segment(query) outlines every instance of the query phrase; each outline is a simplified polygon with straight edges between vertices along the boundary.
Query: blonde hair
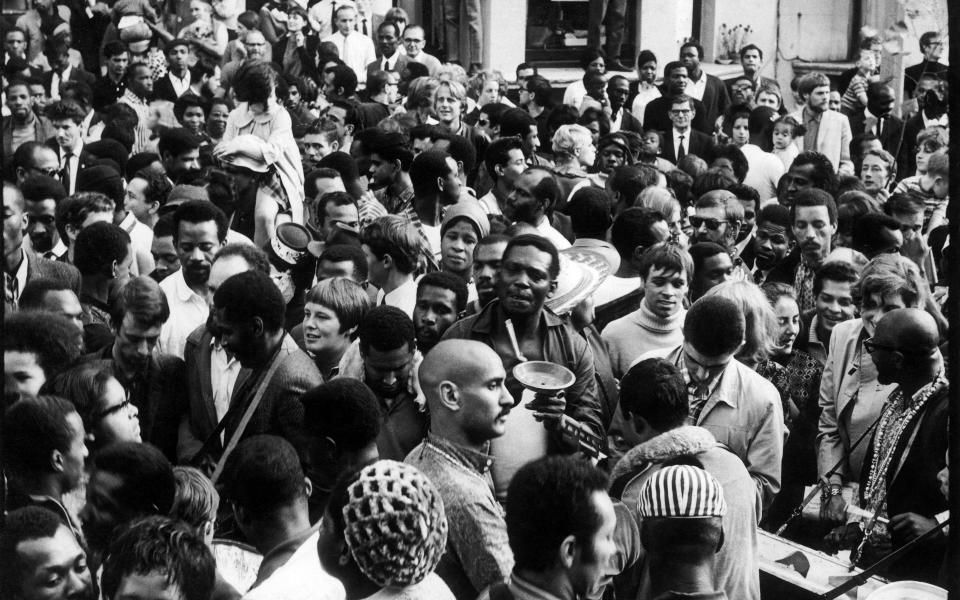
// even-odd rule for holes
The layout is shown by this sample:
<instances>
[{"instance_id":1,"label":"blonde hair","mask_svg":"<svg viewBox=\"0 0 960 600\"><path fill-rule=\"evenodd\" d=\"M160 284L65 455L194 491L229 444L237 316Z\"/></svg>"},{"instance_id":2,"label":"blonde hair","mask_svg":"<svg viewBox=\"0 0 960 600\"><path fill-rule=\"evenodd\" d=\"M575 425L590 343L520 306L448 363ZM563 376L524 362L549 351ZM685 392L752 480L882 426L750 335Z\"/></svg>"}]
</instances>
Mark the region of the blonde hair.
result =
<instances>
[{"instance_id":1,"label":"blonde hair","mask_svg":"<svg viewBox=\"0 0 960 600\"><path fill-rule=\"evenodd\" d=\"M669 222L672 215L676 212L680 212L681 208L679 201L672 195L668 189L657 186L648 186L641 191L633 205L635 207L649 208L659 213Z\"/></svg>"},{"instance_id":2,"label":"blonde hair","mask_svg":"<svg viewBox=\"0 0 960 600\"><path fill-rule=\"evenodd\" d=\"M581 125L571 124L573 125L563 125L558 128L552 139L552 149L560 161L566 160L568 161L576 158L578 151L589 146L592 142L592 135L589 129Z\"/></svg>"},{"instance_id":3,"label":"blonde hair","mask_svg":"<svg viewBox=\"0 0 960 600\"><path fill-rule=\"evenodd\" d=\"M710 289L704 296L716 295L734 301L741 309L745 318L745 342L736 355L737 359L748 364L756 364L769 358L776 351L779 329L776 314L762 289L752 281L728 281Z\"/></svg>"},{"instance_id":4,"label":"blonde hair","mask_svg":"<svg viewBox=\"0 0 960 600\"><path fill-rule=\"evenodd\" d=\"M213 484L202 472L195 468L187 466L175 466L173 472L176 486L173 505L170 511L170 516L183 522L201 532L206 523L215 521L219 506L220 498Z\"/></svg>"}]
</instances>

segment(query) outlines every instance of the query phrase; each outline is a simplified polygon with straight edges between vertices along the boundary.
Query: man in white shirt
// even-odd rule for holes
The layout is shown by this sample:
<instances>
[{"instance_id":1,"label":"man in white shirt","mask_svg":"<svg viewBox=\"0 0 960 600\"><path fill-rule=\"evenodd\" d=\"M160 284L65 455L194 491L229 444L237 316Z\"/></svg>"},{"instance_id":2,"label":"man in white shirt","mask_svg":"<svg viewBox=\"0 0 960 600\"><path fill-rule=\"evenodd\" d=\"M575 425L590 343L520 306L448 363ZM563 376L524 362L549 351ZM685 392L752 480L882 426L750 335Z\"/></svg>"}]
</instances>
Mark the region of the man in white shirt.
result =
<instances>
[{"instance_id":1,"label":"man in white shirt","mask_svg":"<svg viewBox=\"0 0 960 600\"><path fill-rule=\"evenodd\" d=\"M158 343L161 352L182 358L187 338L196 328L206 323L209 313L208 301L210 296L208 282L214 255L226 243L227 223L225 214L210 202L199 200L184 202L174 213L174 242L182 268L159 283L168 300L171 316L162 327Z\"/></svg>"},{"instance_id":2,"label":"man in white shirt","mask_svg":"<svg viewBox=\"0 0 960 600\"><path fill-rule=\"evenodd\" d=\"M762 150L761 143L772 118L776 117L777 113L769 107L756 107L750 114L748 125L750 141L739 148L748 161L748 170L743 182L757 190L762 204L769 199L776 197L776 190L780 177L784 174L785 170L782 162L773 154Z\"/></svg>"},{"instance_id":3,"label":"man in white shirt","mask_svg":"<svg viewBox=\"0 0 960 600\"><path fill-rule=\"evenodd\" d=\"M400 28L395 22L385 21L377 28L377 40L380 58L367 65L367 76L376 71L381 71L400 74L410 59L399 49L400 35Z\"/></svg>"},{"instance_id":4,"label":"man in white shirt","mask_svg":"<svg viewBox=\"0 0 960 600\"><path fill-rule=\"evenodd\" d=\"M368 281L380 289L376 301L377 306L387 305L399 308L412 318L416 302L416 285L413 274L417 269L423 241L416 228L408 219L398 215L386 215L375 220L362 230L360 238L362 248L368 262Z\"/></svg>"},{"instance_id":5,"label":"man in white shirt","mask_svg":"<svg viewBox=\"0 0 960 600\"><path fill-rule=\"evenodd\" d=\"M336 21L337 31L323 40L325 42L332 42L337 48L341 60L355 72L360 83L365 83L366 77L366 66L372 62L376 61L376 53L373 41L370 37L354 30L357 17L357 8L348 5L336 8Z\"/></svg>"},{"instance_id":6,"label":"man in white shirt","mask_svg":"<svg viewBox=\"0 0 960 600\"><path fill-rule=\"evenodd\" d=\"M551 225L548 214L551 213L562 193L558 183L553 175L548 169L541 167L530 167L523 172L517 180L504 208L504 215L512 222L524 222L535 227L541 235L551 241L559 251L571 247L571 243Z\"/></svg>"},{"instance_id":7,"label":"man in white shirt","mask_svg":"<svg viewBox=\"0 0 960 600\"><path fill-rule=\"evenodd\" d=\"M428 69L431 76L434 76L441 65L439 59L423 51L425 43L425 29L419 25L408 25L403 33L403 43L407 58L412 61L424 64Z\"/></svg>"},{"instance_id":8,"label":"man in white shirt","mask_svg":"<svg viewBox=\"0 0 960 600\"><path fill-rule=\"evenodd\" d=\"M181 96L189 91L192 82L191 71L188 63L190 44L186 39L177 39L168 43L165 49L168 67L166 76L155 82L153 92L152 99L174 102Z\"/></svg>"},{"instance_id":9,"label":"man in white shirt","mask_svg":"<svg viewBox=\"0 0 960 600\"><path fill-rule=\"evenodd\" d=\"M527 167L527 162L523 148L523 143L516 137L506 137L495 140L487 149L485 159L485 166L494 184L490 191L478 200L484 210L488 214L502 214L509 195L513 190L515 182Z\"/></svg>"}]
</instances>

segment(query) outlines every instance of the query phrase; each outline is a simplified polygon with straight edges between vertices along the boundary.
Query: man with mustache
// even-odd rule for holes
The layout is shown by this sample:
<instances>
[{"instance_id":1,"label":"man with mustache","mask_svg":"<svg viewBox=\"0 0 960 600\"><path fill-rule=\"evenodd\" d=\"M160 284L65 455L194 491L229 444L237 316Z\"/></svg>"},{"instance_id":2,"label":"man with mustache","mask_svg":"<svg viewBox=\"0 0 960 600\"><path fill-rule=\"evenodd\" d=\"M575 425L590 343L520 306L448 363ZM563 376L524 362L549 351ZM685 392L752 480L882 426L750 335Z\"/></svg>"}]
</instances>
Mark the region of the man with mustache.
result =
<instances>
[{"instance_id":1,"label":"man with mustache","mask_svg":"<svg viewBox=\"0 0 960 600\"><path fill-rule=\"evenodd\" d=\"M148 276L140 276L133 279L122 288L116 301L112 302L111 318L115 341L95 354L96 358L103 359L127 393L130 402L138 409L142 440L159 448L169 460L175 460L180 416L186 395L185 380L185 364L182 359L158 352L158 340L164 323L169 321L171 315L166 297L158 283Z\"/></svg>"},{"instance_id":2,"label":"man with mustache","mask_svg":"<svg viewBox=\"0 0 960 600\"><path fill-rule=\"evenodd\" d=\"M556 290L560 264L557 248L546 238L533 234L524 234L511 239L504 252L498 288L498 299L489 303L479 313L455 323L444 335L444 339L470 339L483 342L496 351L508 372L506 384L515 400L520 401L523 389L512 373L513 367L525 360L542 360L564 365L574 371L575 381L563 394L539 397L524 407L543 427L531 420L517 420L509 435L499 441L493 453L503 463L494 474L496 490L502 494L516 470L525 463L548 454L569 454L577 451L579 445L563 435L559 422L566 416L578 421L583 429L597 436L603 435L593 355L586 340L564 321L544 308L545 299ZM513 441L519 436L529 442L515 448ZM514 330L516 342L511 341L510 327Z\"/></svg>"},{"instance_id":3,"label":"man with mustache","mask_svg":"<svg viewBox=\"0 0 960 600\"><path fill-rule=\"evenodd\" d=\"M27 178L20 186L25 202L25 211L27 218L27 233L31 249L47 259L61 261L65 260L68 248L61 239L56 226L55 213L57 204L67 196L62 184L54 178L44 175L35 175Z\"/></svg>"},{"instance_id":4,"label":"man with mustache","mask_svg":"<svg viewBox=\"0 0 960 600\"><path fill-rule=\"evenodd\" d=\"M160 332L159 345L161 351L182 358L187 337L197 328L206 323L209 312L207 300L209 293L208 281L215 254L227 241L227 218L221 210L208 201L192 200L179 205L174 214L174 243L182 268L159 283L170 304L171 317Z\"/></svg>"},{"instance_id":5,"label":"man with mustache","mask_svg":"<svg viewBox=\"0 0 960 600\"><path fill-rule=\"evenodd\" d=\"M456 321L466 308L468 293L467 285L462 278L448 272L435 272L424 275L418 283L416 304L413 313L413 319L416 336L417 347L421 353L425 354L438 344L444 332Z\"/></svg>"},{"instance_id":6,"label":"man with mustache","mask_svg":"<svg viewBox=\"0 0 960 600\"><path fill-rule=\"evenodd\" d=\"M436 570L457 598L474 597L488 586L507 578L513 566L503 513L490 488L487 476L488 467L494 459L489 453L489 441L505 434L507 416L515 403L505 387L506 373L499 356L489 347L478 341L449 340L441 342L428 353L420 367L420 379L431 417L431 429L425 440L407 455L405 462L416 467L433 482L442 498L449 524L447 548Z\"/></svg>"},{"instance_id":7,"label":"man with mustache","mask_svg":"<svg viewBox=\"0 0 960 600\"><path fill-rule=\"evenodd\" d=\"M766 206L760 211L757 220L757 229L756 234L752 241L754 258L753 281L759 285L764 283L770 271L783 260L793 247L793 243L789 236L790 218L789 209L784 206L774 203Z\"/></svg>"},{"instance_id":8,"label":"man with mustache","mask_svg":"<svg viewBox=\"0 0 960 600\"><path fill-rule=\"evenodd\" d=\"M791 209L791 230L793 238L799 246L768 274L767 281L791 284L797 290L798 302L801 313L815 308L815 300L813 288L814 275L832 250L833 240L837 226L837 208L832 196L821 189L809 188L796 193Z\"/></svg>"}]
</instances>

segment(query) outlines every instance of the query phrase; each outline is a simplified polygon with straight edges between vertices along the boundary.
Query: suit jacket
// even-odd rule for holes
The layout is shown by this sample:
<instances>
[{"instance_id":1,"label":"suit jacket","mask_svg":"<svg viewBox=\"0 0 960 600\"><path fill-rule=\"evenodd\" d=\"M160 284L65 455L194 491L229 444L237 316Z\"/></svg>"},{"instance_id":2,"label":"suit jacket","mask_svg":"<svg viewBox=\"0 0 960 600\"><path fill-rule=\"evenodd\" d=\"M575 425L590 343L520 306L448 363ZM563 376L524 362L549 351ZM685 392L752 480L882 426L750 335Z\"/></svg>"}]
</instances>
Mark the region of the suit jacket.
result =
<instances>
[{"instance_id":1,"label":"suit jacket","mask_svg":"<svg viewBox=\"0 0 960 600\"><path fill-rule=\"evenodd\" d=\"M188 336L184 350L184 358L186 365L186 389L188 406L180 421L177 449L177 457L179 462L189 462L201 448L204 442L214 431L218 422L213 396L211 373L211 345L213 337L204 325L199 327ZM234 389L243 384L250 375L250 369L241 368L238 374Z\"/></svg>"},{"instance_id":2,"label":"suit jacket","mask_svg":"<svg viewBox=\"0 0 960 600\"><path fill-rule=\"evenodd\" d=\"M154 89L151 97L151 101L156 100L163 100L172 102L176 102L179 97L173 86L168 75L164 73L164 76L154 82ZM199 79L191 69L191 84ZM190 93L189 87L184 93Z\"/></svg>"},{"instance_id":3,"label":"suit jacket","mask_svg":"<svg viewBox=\"0 0 960 600\"><path fill-rule=\"evenodd\" d=\"M712 137L692 128L689 131L690 138L688 142L688 149L687 154L693 154L703 158L705 152L712 144ZM673 133L672 126L664 132L664 142L661 154L663 158L675 164L677 163L676 149L674 148Z\"/></svg>"},{"instance_id":4,"label":"suit jacket","mask_svg":"<svg viewBox=\"0 0 960 600\"><path fill-rule=\"evenodd\" d=\"M908 67L904 69L904 94L905 98L911 98L921 75L925 73L932 73L945 80L948 79L949 67L937 61L931 63L925 60L920 63Z\"/></svg>"},{"instance_id":5,"label":"suit jacket","mask_svg":"<svg viewBox=\"0 0 960 600\"><path fill-rule=\"evenodd\" d=\"M821 115L815 150L827 156L836 171L844 164L852 173L853 167L850 157L850 144L852 137L850 125L846 116L841 113L833 111L826 111ZM801 124L805 125L803 114L803 107L789 114ZM800 151L804 150L804 137L800 136L795 139L795 144Z\"/></svg>"},{"instance_id":6,"label":"suit jacket","mask_svg":"<svg viewBox=\"0 0 960 600\"><path fill-rule=\"evenodd\" d=\"M621 110L623 114L622 114L620 126L620 131L627 131L634 132L639 134L643 134L643 127L639 121L625 105Z\"/></svg>"},{"instance_id":7,"label":"suit jacket","mask_svg":"<svg viewBox=\"0 0 960 600\"><path fill-rule=\"evenodd\" d=\"M81 149L77 170L71 173L71 179L75 180L78 174L81 169L91 165L91 164L96 158L86 150L87 144L85 142ZM61 161L61 150L54 137L47 140L46 145L52 149L57 155L58 161ZM69 182L63 182L65 190L69 193Z\"/></svg>"},{"instance_id":8,"label":"suit jacket","mask_svg":"<svg viewBox=\"0 0 960 600\"><path fill-rule=\"evenodd\" d=\"M4 116L2 120L3 165L8 165L12 159L15 150L12 145L13 141L14 122L12 116ZM44 142L55 133L53 129L52 125L46 117L34 114L33 117L35 121L34 132L34 141L42 143Z\"/></svg>"},{"instance_id":9,"label":"suit jacket","mask_svg":"<svg viewBox=\"0 0 960 600\"><path fill-rule=\"evenodd\" d=\"M84 83L92 88L96 81L94 75L88 72L73 66L67 81L72 82ZM49 71L43 75L43 81L44 87L48 94L51 94L51 88L53 76L53 71Z\"/></svg>"},{"instance_id":10,"label":"suit jacket","mask_svg":"<svg viewBox=\"0 0 960 600\"><path fill-rule=\"evenodd\" d=\"M904 138L904 122L891 114L883 118L883 125L879 139L884 149L894 157L898 157L903 146ZM858 111L848 117L852 137L856 137L863 134L866 130L867 120L867 114L863 111Z\"/></svg>"},{"instance_id":11,"label":"suit jacket","mask_svg":"<svg viewBox=\"0 0 960 600\"><path fill-rule=\"evenodd\" d=\"M672 104L672 97L662 96L649 102L644 112L644 129L649 130L655 130L665 133L670 131L673 126L668 114ZM713 135L713 123L707 121L706 110L702 101L691 98L696 113L691 123L692 128L707 135Z\"/></svg>"},{"instance_id":12,"label":"suit jacket","mask_svg":"<svg viewBox=\"0 0 960 600\"><path fill-rule=\"evenodd\" d=\"M35 279L46 278L52 279L66 283L79 295L80 291L80 283L81 279L79 271L73 266L67 263L47 259L42 257L27 249L22 249L27 262L27 283Z\"/></svg>"},{"instance_id":13,"label":"suit jacket","mask_svg":"<svg viewBox=\"0 0 960 600\"><path fill-rule=\"evenodd\" d=\"M410 60L406 55L401 53L395 61L392 69L389 69L390 72L401 73ZM383 70L381 67L383 58L381 55L377 60L369 63L366 68L368 78L373 72Z\"/></svg>"},{"instance_id":14,"label":"suit jacket","mask_svg":"<svg viewBox=\"0 0 960 600\"><path fill-rule=\"evenodd\" d=\"M254 435L265 434L279 435L297 445L304 413L299 397L305 392L321 384L323 380L313 360L299 348L289 334L284 334L276 359L281 363L274 373L240 440ZM244 412L253 398L269 365L252 371L245 380L235 386L228 411L224 418L226 425L224 431L227 441L232 436ZM222 451L222 446L218 439L214 445L216 458Z\"/></svg>"},{"instance_id":15,"label":"suit jacket","mask_svg":"<svg viewBox=\"0 0 960 600\"><path fill-rule=\"evenodd\" d=\"M705 119L710 131L705 131L705 133L711 133L718 117L725 113L730 104L730 99L726 86L720 79L715 76L704 73L702 76L706 77L705 91L701 100L705 109Z\"/></svg>"}]
</instances>

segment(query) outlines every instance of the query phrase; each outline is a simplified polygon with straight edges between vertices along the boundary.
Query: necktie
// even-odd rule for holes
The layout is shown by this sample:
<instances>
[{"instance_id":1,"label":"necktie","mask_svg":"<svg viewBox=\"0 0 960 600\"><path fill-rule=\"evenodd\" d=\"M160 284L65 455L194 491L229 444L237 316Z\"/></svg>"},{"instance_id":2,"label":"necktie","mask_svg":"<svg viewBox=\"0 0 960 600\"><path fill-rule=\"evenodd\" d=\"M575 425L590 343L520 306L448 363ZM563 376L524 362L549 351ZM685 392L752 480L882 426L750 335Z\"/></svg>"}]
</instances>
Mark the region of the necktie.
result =
<instances>
[{"instance_id":1,"label":"necktie","mask_svg":"<svg viewBox=\"0 0 960 600\"><path fill-rule=\"evenodd\" d=\"M64 165L61 174L61 181L67 193L71 193L70 185L71 177L71 166L70 162L73 155L71 152L67 152L64 157Z\"/></svg>"},{"instance_id":2,"label":"necktie","mask_svg":"<svg viewBox=\"0 0 960 600\"><path fill-rule=\"evenodd\" d=\"M332 4L330 24L332 31L335 32L337 31L336 22L336 15L337 5L336 1L333 1Z\"/></svg>"},{"instance_id":3,"label":"necktie","mask_svg":"<svg viewBox=\"0 0 960 600\"><path fill-rule=\"evenodd\" d=\"M686 153L683 144L685 137L684 135L680 135L678 145L676 156L678 162L685 157Z\"/></svg>"},{"instance_id":4,"label":"necktie","mask_svg":"<svg viewBox=\"0 0 960 600\"><path fill-rule=\"evenodd\" d=\"M879 117L877 118L876 127L876 131L875 136L876 134L877 138L881 138L882 132L883 127L884 117Z\"/></svg>"},{"instance_id":5,"label":"necktie","mask_svg":"<svg viewBox=\"0 0 960 600\"><path fill-rule=\"evenodd\" d=\"M389 62L387 58L383 58L382 70L385 71L385 72L389 70Z\"/></svg>"},{"instance_id":6,"label":"necktie","mask_svg":"<svg viewBox=\"0 0 960 600\"><path fill-rule=\"evenodd\" d=\"M11 310L16 307L19 297L19 284L17 280L16 275L5 272L5 302Z\"/></svg>"},{"instance_id":7,"label":"necktie","mask_svg":"<svg viewBox=\"0 0 960 600\"><path fill-rule=\"evenodd\" d=\"M362 32L365 36L368 35L368 28L367 19L364 17L362 20Z\"/></svg>"}]
</instances>

